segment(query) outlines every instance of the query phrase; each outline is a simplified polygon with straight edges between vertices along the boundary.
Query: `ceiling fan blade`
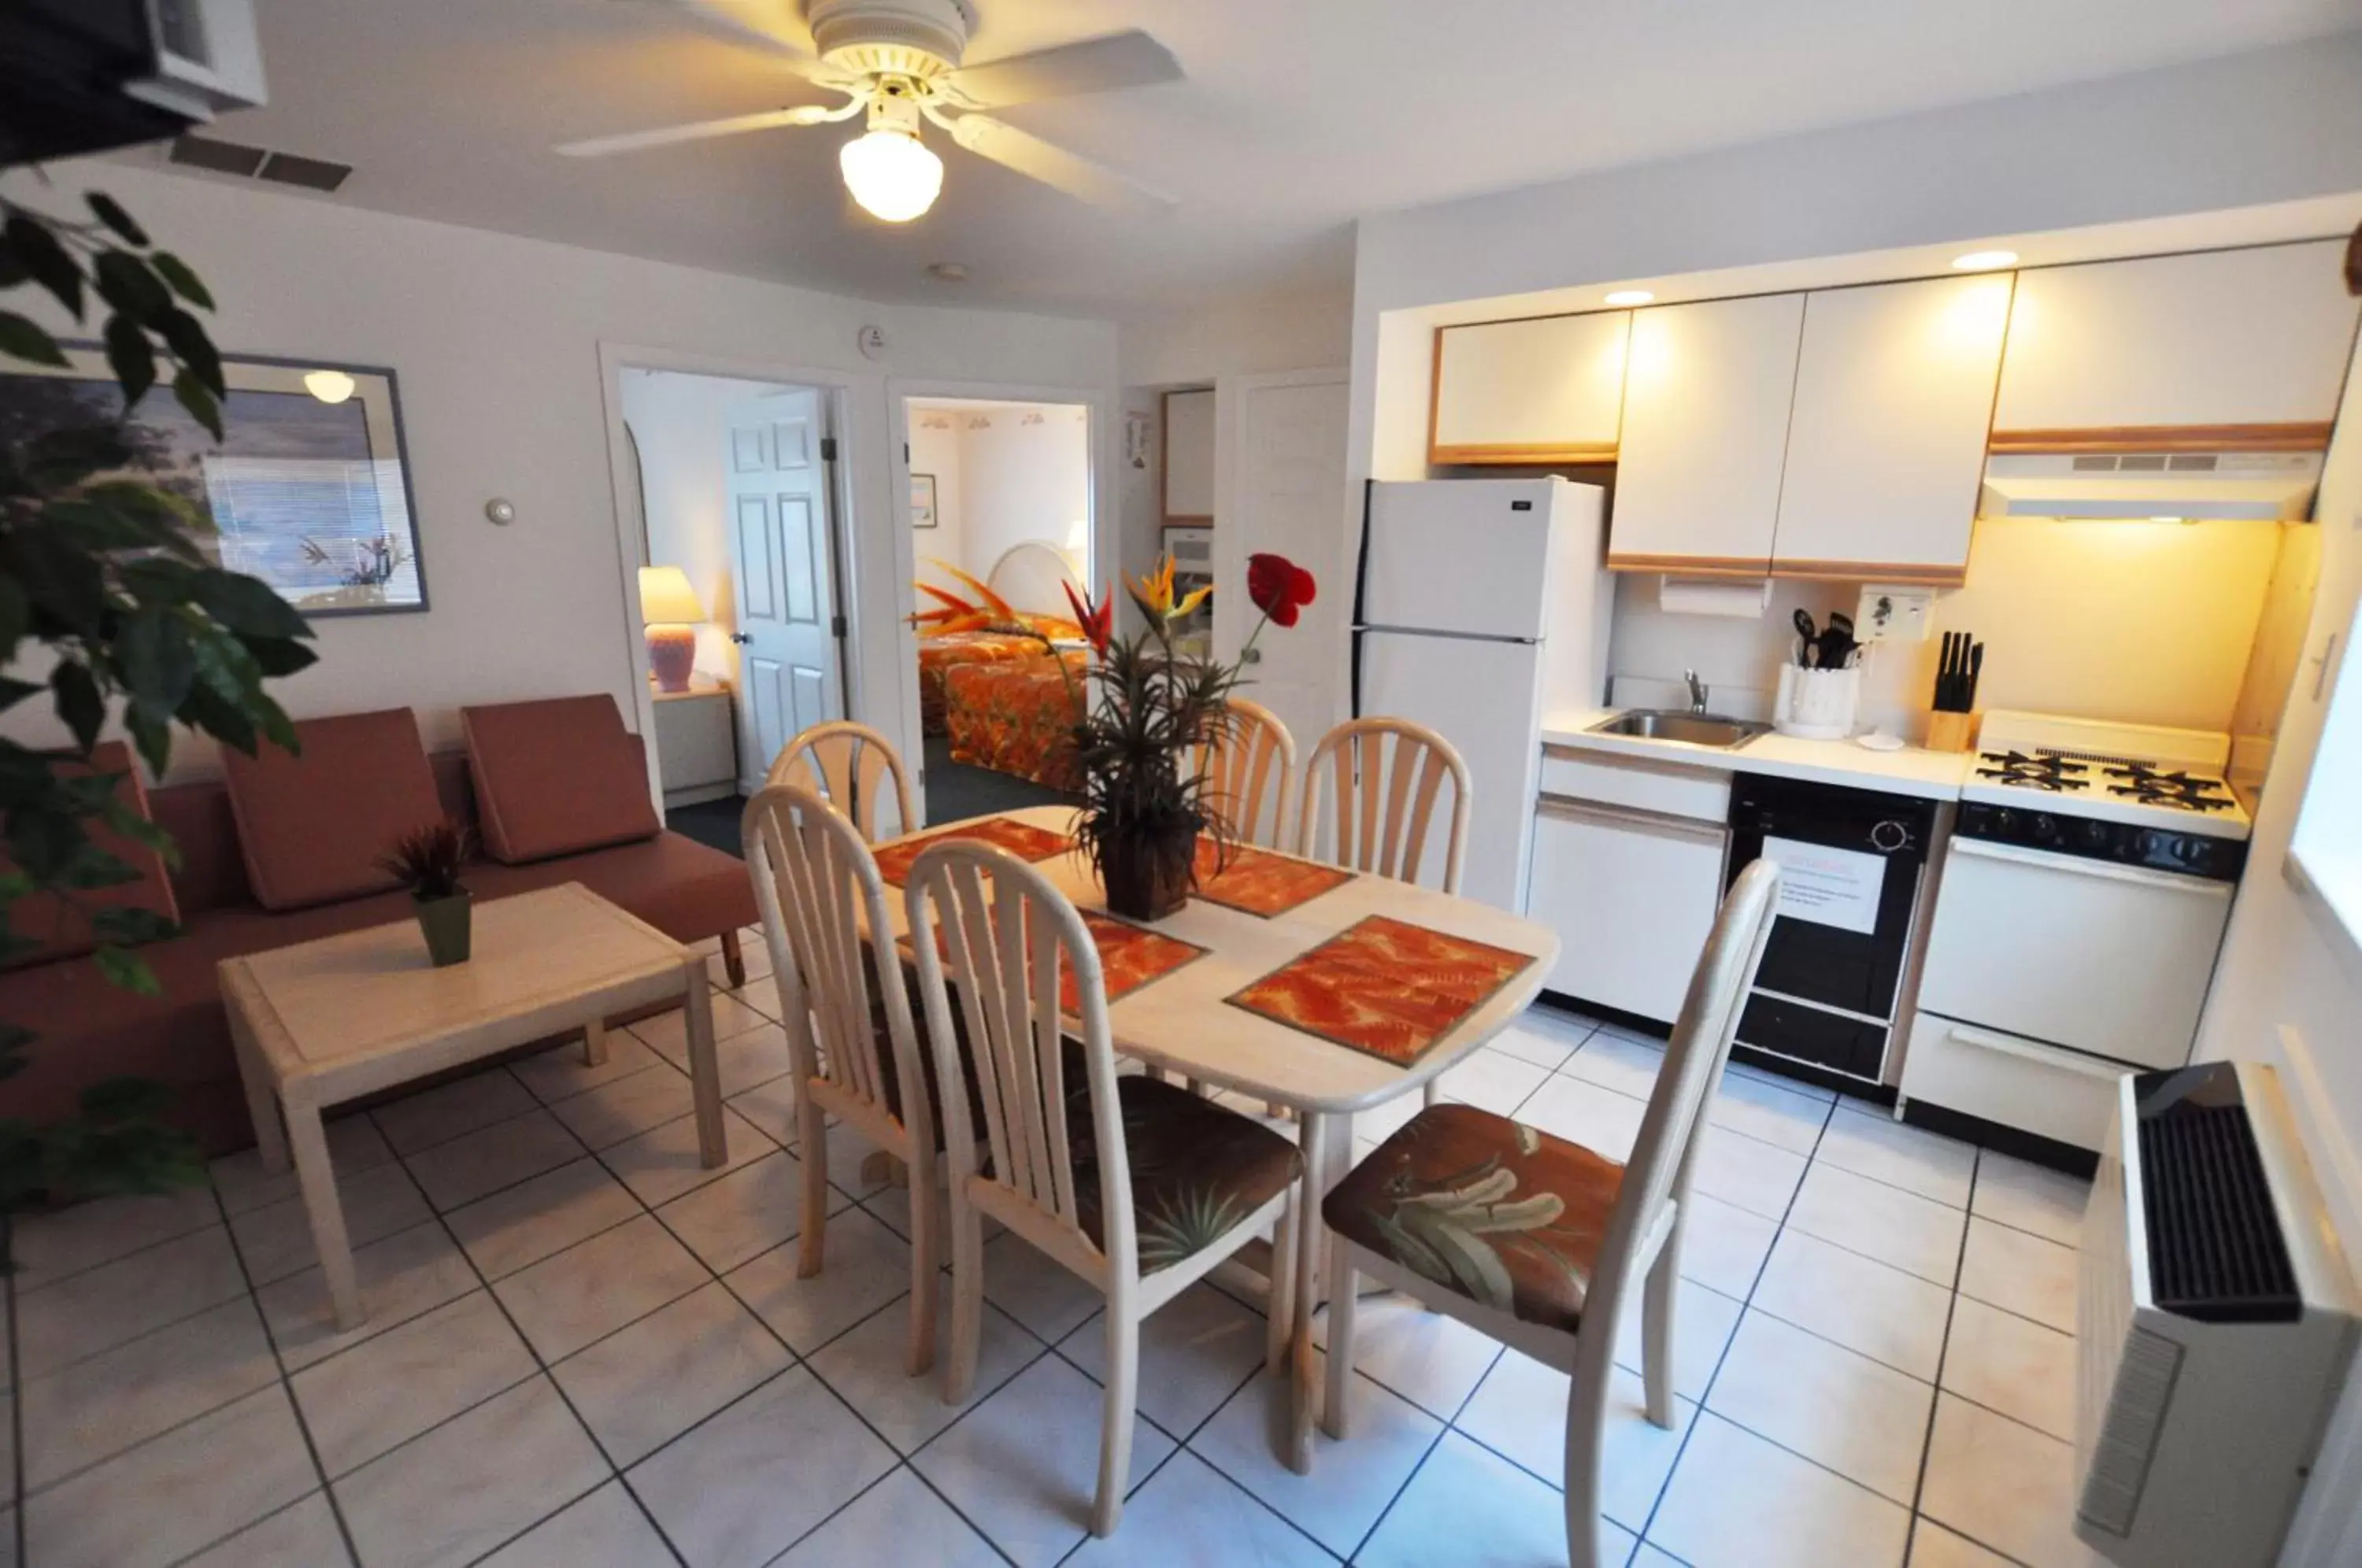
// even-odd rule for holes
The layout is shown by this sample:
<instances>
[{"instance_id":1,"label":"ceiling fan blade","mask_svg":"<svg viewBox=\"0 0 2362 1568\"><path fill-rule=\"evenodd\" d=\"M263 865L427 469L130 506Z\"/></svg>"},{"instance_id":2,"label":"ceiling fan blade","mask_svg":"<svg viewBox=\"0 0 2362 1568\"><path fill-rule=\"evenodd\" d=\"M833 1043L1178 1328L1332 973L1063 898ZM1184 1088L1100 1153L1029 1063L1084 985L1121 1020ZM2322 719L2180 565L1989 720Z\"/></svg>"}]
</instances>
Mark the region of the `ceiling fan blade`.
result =
<instances>
[{"instance_id":1,"label":"ceiling fan blade","mask_svg":"<svg viewBox=\"0 0 2362 1568\"><path fill-rule=\"evenodd\" d=\"M967 149L1087 203L1148 213L1168 212L1176 204L1174 198L1142 184L1122 174L999 120L971 113L956 118L952 127L955 141Z\"/></svg>"},{"instance_id":2,"label":"ceiling fan blade","mask_svg":"<svg viewBox=\"0 0 2362 1568\"><path fill-rule=\"evenodd\" d=\"M590 158L640 150L756 131L822 123L833 113L823 105L804 105L632 133L618 134L559 145L556 150L568 157Z\"/></svg>"},{"instance_id":3,"label":"ceiling fan blade","mask_svg":"<svg viewBox=\"0 0 2362 1568\"><path fill-rule=\"evenodd\" d=\"M722 29L797 54L811 57L812 41L799 7L790 0L670 0L670 5Z\"/></svg>"},{"instance_id":4,"label":"ceiling fan blade","mask_svg":"<svg viewBox=\"0 0 2362 1568\"><path fill-rule=\"evenodd\" d=\"M1146 32L1133 30L962 68L951 73L944 83L955 104L987 109L1181 80L1185 72L1167 49Z\"/></svg>"}]
</instances>

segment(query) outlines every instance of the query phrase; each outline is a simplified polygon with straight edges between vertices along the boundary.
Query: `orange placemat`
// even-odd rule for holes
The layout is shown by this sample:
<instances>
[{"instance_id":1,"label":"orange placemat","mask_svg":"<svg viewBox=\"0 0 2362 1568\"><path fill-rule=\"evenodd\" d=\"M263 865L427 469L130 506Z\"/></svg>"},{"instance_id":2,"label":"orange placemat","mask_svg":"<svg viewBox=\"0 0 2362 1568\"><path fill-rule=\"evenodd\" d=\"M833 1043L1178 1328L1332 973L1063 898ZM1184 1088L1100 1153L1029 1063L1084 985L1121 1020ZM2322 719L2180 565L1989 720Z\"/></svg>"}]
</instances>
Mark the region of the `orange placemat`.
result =
<instances>
[{"instance_id":1,"label":"orange placemat","mask_svg":"<svg viewBox=\"0 0 2362 1568\"><path fill-rule=\"evenodd\" d=\"M1109 1003L1205 955L1207 948L1093 911L1078 911L1099 954L1106 993ZM1060 965L1061 1011L1070 1016L1079 1011L1079 994L1071 966ZM938 910L935 932L937 952L948 966L950 955L948 941ZM903 938L906 952L910 939Z\"/></svg>"},{"instance_id":2,"label":"orange placemat","mask_svg":"<svg viewBox=\"0 0 2362 1568\"><path fill-rule=\"evenodd\" d=\"M1193 896L1220 906L1267 918L1283 914L1354 878L1352 873L1235 844L1223 850L1202 838L1195 854L1197 883Z\"/></svg>"},{"instance_id":3,"label":"orange placemat","mask_svg":"<svg viewBox=\"0 0 2362 1568\"><path fill-rule=\"evenodd\" d=\"M1072 839L1048 830L1003 817L988 817L963 823L940 832L901 839L877 851L876 857L883 880L889 885L902 887L914 862L922 852L939 842L955 839L978 841L999 846L1031 863L1047 859L1071 847Z\"/></svg>"},{"instance_id":4,"label":"orange placemat","mask_svg":"<svg viewBox=\"0 0 2362 1568\"><path fill-rule=\"evenodd\" d=\"M1341 1045L1404 1066L1414 1063L1514 977L1536 961L1529 955L1463 939L1390 918L1373 915L1227 999L1231 1004Z\"/></svg>"}]
</instances>

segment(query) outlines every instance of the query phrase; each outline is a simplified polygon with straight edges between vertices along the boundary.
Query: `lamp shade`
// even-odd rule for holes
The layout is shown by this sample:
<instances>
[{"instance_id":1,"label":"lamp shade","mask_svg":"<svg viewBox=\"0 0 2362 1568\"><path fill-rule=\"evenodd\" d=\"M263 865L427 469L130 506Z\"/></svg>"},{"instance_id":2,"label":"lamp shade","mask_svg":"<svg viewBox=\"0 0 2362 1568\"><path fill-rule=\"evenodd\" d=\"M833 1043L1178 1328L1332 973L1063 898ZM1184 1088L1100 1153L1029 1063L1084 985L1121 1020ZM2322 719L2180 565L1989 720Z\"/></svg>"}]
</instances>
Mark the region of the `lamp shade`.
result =
<instances>
[{"instance_id":1,"label":"lamp shade","mask_svg":"<svg viewBox=\"0 0 2362 1568\"><path fill-rule=\"evenodd\" d=\"M673 566L643 566L638 571L638 586L643 624L676 624L702 623L708 618L683 569Z\"/></svg>"}]
</instances>

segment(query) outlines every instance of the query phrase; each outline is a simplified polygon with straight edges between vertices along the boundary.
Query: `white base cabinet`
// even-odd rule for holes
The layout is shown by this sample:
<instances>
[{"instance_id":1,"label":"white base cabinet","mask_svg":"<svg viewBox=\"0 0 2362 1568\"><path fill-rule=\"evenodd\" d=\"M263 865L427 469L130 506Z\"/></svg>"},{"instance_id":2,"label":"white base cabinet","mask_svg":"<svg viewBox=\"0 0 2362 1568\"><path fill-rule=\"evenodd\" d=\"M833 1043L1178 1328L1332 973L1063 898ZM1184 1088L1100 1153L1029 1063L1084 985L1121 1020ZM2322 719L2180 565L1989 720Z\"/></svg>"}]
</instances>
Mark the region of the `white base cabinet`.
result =
<instances>
[{"instance_id":1,"label":"white base cabinet","mask_svg":"<svg viewBox=\"0 0 2362 1568\"><path fill-rule=\"evenodd\" d=\"M1562 951L1546 986L1564 995L1670 1024L1675 1021L1719 908L1727 834L1722 824L1544 796L1536 813L1528 913L1558 932Z\"/></svg>"}]
</instances>

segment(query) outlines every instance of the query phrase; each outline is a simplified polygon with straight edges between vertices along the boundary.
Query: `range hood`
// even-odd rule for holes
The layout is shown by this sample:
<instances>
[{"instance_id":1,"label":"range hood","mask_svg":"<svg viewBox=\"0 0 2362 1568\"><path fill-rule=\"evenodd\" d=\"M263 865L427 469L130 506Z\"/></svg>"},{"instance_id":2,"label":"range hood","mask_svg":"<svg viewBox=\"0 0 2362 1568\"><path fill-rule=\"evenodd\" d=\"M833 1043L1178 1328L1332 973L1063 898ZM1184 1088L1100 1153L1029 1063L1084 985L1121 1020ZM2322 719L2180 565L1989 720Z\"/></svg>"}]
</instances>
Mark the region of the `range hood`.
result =
<instances>
[{"instance_id":1,"label":"range hood","mask_svg":"<svg viewBox=\"0 0 2362 1568\"><path fill-rule=\"evenodd\" d=\"M2323 463L2321 452L2128 450L2120 452L1990 454L1980 502L1980 516L2041 516L2106 519L2208 519L2290 521L2309 519Z\"/></svg>"}]
</instances>

